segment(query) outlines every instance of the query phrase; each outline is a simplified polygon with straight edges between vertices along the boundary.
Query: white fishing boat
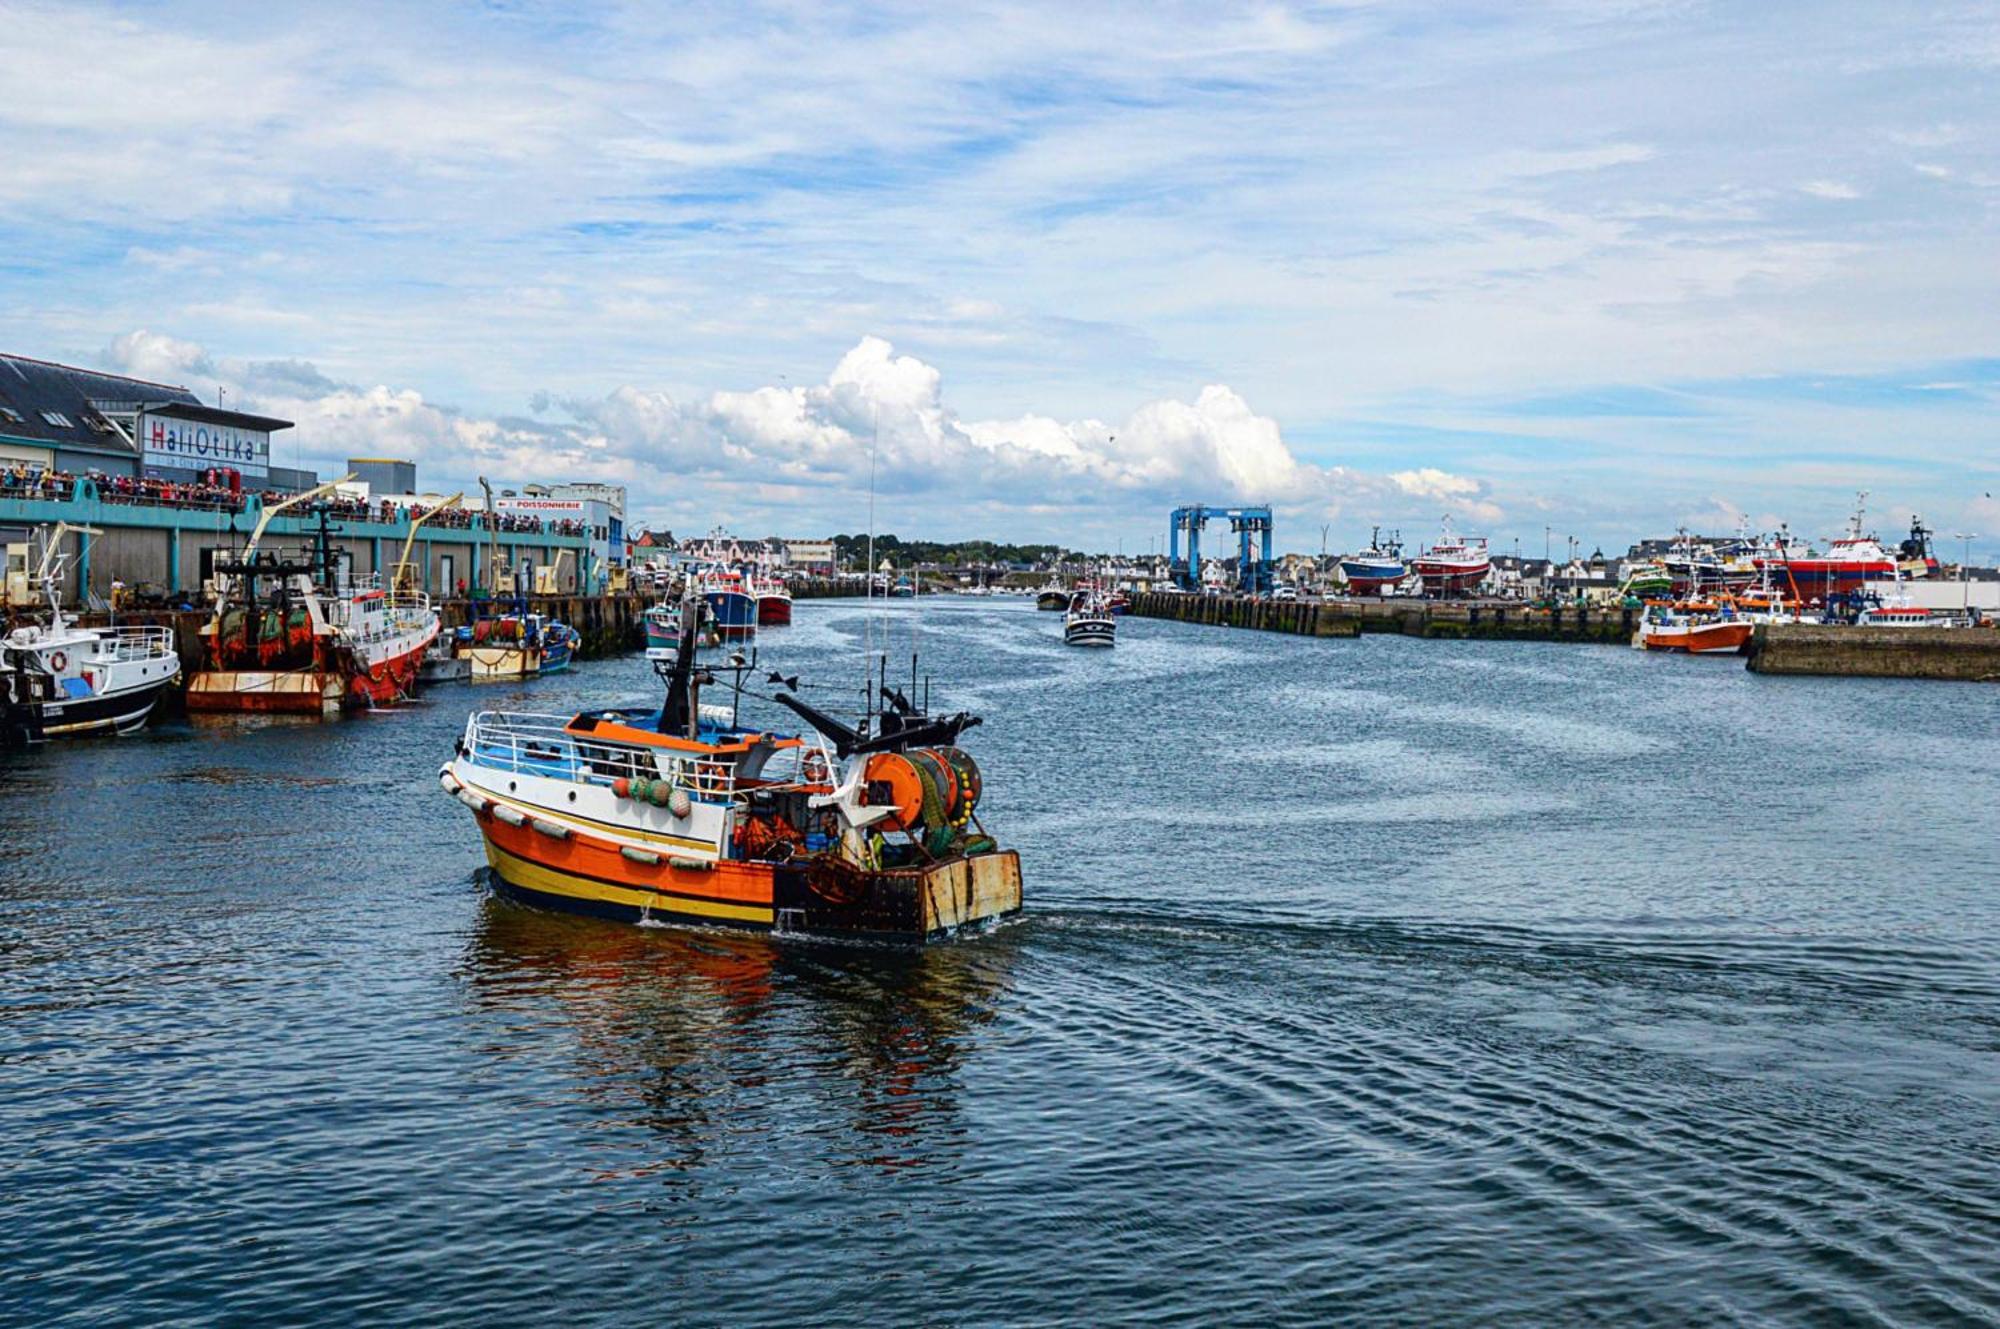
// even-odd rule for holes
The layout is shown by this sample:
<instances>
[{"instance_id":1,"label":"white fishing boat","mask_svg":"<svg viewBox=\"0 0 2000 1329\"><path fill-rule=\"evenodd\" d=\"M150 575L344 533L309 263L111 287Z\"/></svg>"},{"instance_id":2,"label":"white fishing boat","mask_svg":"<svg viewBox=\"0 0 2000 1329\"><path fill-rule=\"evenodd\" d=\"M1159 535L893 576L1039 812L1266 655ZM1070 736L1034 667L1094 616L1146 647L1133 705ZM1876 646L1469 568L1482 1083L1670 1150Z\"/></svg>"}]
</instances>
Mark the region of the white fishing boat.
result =
<instances>
[{"instance_id":1,"label":"white fishing boat","mask_svg":"<svg viewBox=\"0 0 2000 1329\"><path fill-rule=\"evenodd\" d=\"M108 733L126 734L143 727L160 695L179 678L180 664L170 628L155 626L116 626L100 629L78 627L63 613L59 585L67 560L60 550L65 536L73 531L87 537L97 531L60 522L49 534L37 575L48 604L48 623L21 626L0 639L0 736L7 746L21 746L59 738Z\"/></svg>"},{"instance_id":2,"label":"white fishing boat","mask_svg":"<svg viewBox=\"0 0 2000 1329\"><path fill-rule=\"evenodd\" d=\"M1064 640L1068 646L1109 647L1115 645L1116 618L1100 586L1094 582L1088 582L1079 588L1072 597L1065 615Z\"/></svg>"}]
</instances>

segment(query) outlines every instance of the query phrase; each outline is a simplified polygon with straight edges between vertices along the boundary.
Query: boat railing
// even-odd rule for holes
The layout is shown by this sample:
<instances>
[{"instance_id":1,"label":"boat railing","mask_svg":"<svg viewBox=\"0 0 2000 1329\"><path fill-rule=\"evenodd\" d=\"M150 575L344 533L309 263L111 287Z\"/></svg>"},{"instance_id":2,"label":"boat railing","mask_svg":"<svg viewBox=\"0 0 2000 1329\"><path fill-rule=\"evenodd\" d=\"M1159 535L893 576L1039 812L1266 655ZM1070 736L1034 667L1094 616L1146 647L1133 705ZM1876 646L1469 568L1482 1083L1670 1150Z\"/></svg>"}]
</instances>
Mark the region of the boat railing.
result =
<instances>
[{"instance_id":1,"label":"boat railing","mask_svg":"<svg viewBox=\"0 0 2000 1329\"><path fill-rule=\"evenodd\" d=\"M99 658L122 662L163 658L176 653L174 634L171 628L154 625L127 625L98 630L100 643L98 650Z\"/></svg>"},{"instance_id":2,"label":"boat railing","mask_svg":"<svg viewBox=\"0 0 2000 1329\"><path fill-rule=\"evenodd\" d=\"M664 751L601 739L581 737L567 730L572 717L549 714L510 712L478 712L469 719L464 741L473 760L489 768L604 786L618 779L665 779L703 801L728 802L736 795L736 764L734 759Z\"/></svg>"}]
</instances>

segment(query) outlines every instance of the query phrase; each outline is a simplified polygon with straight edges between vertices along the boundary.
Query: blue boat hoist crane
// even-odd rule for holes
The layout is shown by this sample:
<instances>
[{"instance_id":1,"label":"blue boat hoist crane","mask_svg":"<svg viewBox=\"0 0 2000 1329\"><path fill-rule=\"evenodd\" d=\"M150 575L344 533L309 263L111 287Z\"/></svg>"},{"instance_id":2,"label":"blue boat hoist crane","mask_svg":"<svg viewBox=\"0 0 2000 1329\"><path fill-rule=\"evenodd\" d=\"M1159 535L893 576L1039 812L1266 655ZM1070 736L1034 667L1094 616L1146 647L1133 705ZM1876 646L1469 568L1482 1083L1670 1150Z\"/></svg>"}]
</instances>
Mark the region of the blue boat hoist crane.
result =
<instances>
[{"instance_id":1,"label":"blue boat hoist crane","mask_svg":"<svg viewBox=\"0 0 2000 1329\"><path fill-rule=\"evenodd\" d=\"M1272 549L1273 531L1272 509L1268 506L1226 508L1198 505L1175 508L1172 512L1169 551L1169 572L1175 584L1187 591L1201 590L1200 536L1210 519L1227 519L1238 538L1237 589L1246 594L1268 594L1275 584ZM1252 534L1261 536L1261 557L1252 559ZM1184 531L1187 538L1187 560L1180 557L1180 538Z\"/></svg>"}]
</instances>

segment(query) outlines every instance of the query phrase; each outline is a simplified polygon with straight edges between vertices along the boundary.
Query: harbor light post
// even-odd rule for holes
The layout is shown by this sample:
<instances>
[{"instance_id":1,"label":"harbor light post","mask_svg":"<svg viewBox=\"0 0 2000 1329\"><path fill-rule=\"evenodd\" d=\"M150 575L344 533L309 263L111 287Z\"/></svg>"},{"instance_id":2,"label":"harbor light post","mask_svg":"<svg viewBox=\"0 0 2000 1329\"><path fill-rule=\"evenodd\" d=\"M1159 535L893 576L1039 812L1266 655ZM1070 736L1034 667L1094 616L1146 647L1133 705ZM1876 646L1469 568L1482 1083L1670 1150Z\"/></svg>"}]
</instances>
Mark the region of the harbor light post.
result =
<instances>
[{"instance_id":1,"label":"harbor light post","mask_svg":"<svg viewBox=\"0 0 2000 1329\"><path fill-rule=\"evenodd\" d=\"M1974 538L1978 538L1977 533L1954 533L1952 538L1961 539L1962 549L1960 565L1960 577L1962 589L1962 611L1969 615L1969 585L1968 570L1970 541Z\"/></svg>"}]
</instances>

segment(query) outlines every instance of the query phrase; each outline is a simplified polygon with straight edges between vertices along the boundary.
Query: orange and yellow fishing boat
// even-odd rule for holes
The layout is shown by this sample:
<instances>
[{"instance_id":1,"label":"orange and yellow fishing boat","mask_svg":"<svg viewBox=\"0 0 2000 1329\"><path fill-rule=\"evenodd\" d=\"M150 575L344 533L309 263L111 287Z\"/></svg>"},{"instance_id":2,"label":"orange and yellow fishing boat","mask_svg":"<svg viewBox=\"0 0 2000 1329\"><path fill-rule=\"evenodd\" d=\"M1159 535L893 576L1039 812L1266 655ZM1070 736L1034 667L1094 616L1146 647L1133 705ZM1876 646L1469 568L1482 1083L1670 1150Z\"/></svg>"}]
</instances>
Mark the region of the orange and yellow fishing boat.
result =
<instances>
[{"instance_id":1,"label":"orange and yellow fishing boat","mask_svg":"<svg viewBox=\"0 0 2000 1329\"><path fill-rule=\"evenodd\" d=\"M883 682L883 705L851 726L782 691L774 699L807 720L812 736L775 734L739 724L743 663L736 663L735 706L703 707L698 697L717 675L695 664L695 609L683 606L680 641L671 658L656 661L667 687L659 710L598 709L565 716L488 712L474 714L439 777L442 787L475 814L496 891L531 904L641 923L719 924L791 933L919 942L935 940L1019 912L1022 894L1018 855L998 847L977 820L981 772L956 740L979 719L966 713L931 717Z\"/></svg>"}]
</instances>

